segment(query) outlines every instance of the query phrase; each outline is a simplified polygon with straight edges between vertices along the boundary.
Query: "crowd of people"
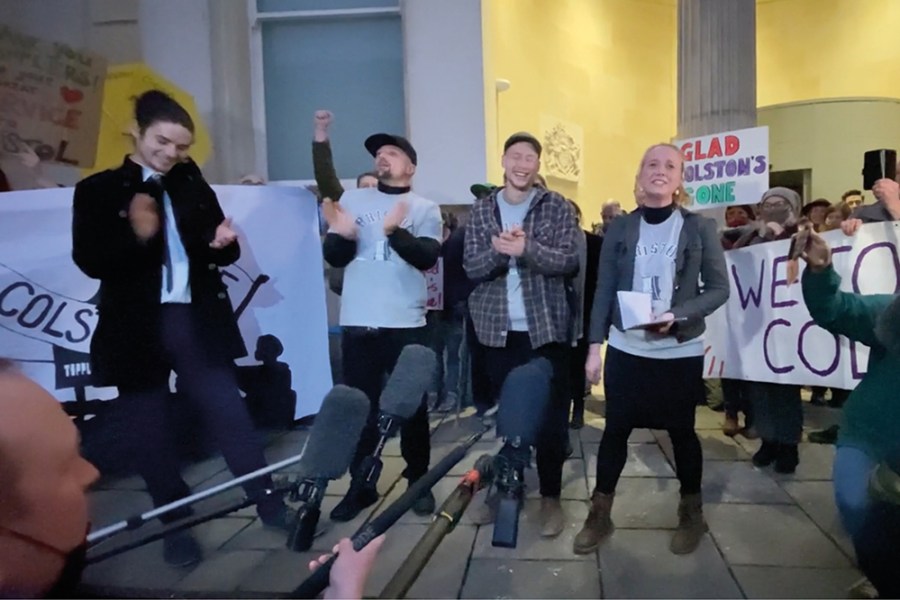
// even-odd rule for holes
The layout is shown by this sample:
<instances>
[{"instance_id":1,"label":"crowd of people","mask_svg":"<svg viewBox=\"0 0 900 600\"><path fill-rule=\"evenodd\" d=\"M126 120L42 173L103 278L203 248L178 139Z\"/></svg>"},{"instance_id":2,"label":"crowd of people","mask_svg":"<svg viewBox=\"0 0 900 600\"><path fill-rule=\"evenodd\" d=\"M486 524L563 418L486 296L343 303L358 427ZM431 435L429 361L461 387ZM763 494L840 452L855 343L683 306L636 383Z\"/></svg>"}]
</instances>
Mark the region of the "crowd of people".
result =
<instances>
[{"instance_id":1,"label":"crowd of people","mask_svg":"<svg viewBox=\"0 0 900 600\"><path fill-rule=\"evenodd\" d=\"M798 192L780 186L768 190L756 205L728 208L724 230L713 220L689 209L683 183L684 159L679 148L662 142L648 147L635 169L635 210L627 214L614 200L603 205L600 222L586 230L580 208L540 177L542 142L529 132L516 132L503 143L501 186L474 184L472 210L460 216L414 192L418 155L411 141L397 134L375 133L363 141L375 168L356 177L356 189L344 189L335 171L328 131L334 115L320 110L314 117L312 152L322 223L323 256L331 268L331 288L340 294L342 382L365 392L371 403L370 417L357 446L348 491L329 517L347 522L378 500L378 488L361 466L378 444L379 395L403 348L411 344L433 345L443 357L431 407L426 394L400 431L405 478L411 486L429 470L430 456L428 412L472 404L482 417L496 401L511 370L540 358L552 367L547 409L524 417L540 425L534 451L541 496L539 522L541 536L558 537L569 519L560 501L563 465L570 452L568 429L584 426L585 397L603 381L606 413L589 513L573 542L574 554L592 553L614 530L612 507L634 428L664 429L671 438L680 493L677 524L668 548L674 555L694 552L708 529L703 512L703 454L695 428L696 406L704 403L704 321L730 297L725 251L790 238L811 228L804 249L803 296L813 318L820 326L871 347L869 370L855 392L832 391L832 403L845 404L834 469L835 499L863 570L885 598L900 592L893 568L900 563L900 407L894 392L900 382L900 302L894 297L841 293L828 246L817 233L839 228L851 236L865 223L900 219L900 185L884 178L873 187L876 204L864 205L859 190L848 190L836 206L822 198L804 206ZM134 462L157 508L191 493L181 476L164 404L173 370L186 399L202 413L235 477L265 467L262 445L239 392L232 361L246 353L218 269L240 258L239 238L189 153L195 128L189 114L169 96L153 90L136 99L135 151L119 167L87 178L74 188L73 260L87 276L100 280L100 319L91 344L92 371L98 385L115 385L128 403ZM78 455L76 431L51 396L0 361L0 587L4 594L41 595L70 584L84 551L87 522L85 494L98 472ZM724 432L763 440L752 462L787 474L796 470L804 418L799 386L724 379ZM342 558L332 573L332 597L359 597L378 544L357 554L345 539L335 550ZM272 481L262 476L244 484L265 526L286 531L293 515L280 498L265 495ZM164 538L164 559L174 565L193 565L203 553L189 532L177 532ZM440 310L428 311L424 274L441 260L446 301ZM648 297L651 310L638 325L627 324L622 308L632 293ZM57 446L34 443L33 428L55 424ZM490 497L471 517L478 524L492 523L498 506ZM426 490L412 507L421 516L435 512L435 496ZM187 516L188 508L161 517L167 523ZM812 399L822 403L826 391L816 388Z\"/></svg>"}]
</instances>

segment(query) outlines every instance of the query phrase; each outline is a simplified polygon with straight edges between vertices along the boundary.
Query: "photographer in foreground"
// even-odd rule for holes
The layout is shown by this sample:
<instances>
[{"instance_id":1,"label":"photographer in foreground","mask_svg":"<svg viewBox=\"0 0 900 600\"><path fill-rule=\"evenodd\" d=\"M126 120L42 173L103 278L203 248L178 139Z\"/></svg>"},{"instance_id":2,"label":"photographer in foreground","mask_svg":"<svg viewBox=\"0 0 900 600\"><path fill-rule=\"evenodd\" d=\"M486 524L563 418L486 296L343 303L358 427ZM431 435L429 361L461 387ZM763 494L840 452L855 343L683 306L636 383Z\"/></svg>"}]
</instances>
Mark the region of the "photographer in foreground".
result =
<instances>
[{"instance_id":1,"label":"photographer in foreground","mask_svg":"<svg viewBox=\"0 0 900 600\"><path fill-rule=\"evenodd\" d=\"M864 295L839 291L841 279L833 267L830 248L816 233L807 231L808 241L795 240L808 267L803 274L802 285L804 300L815 323L833 334L841 335L870 347L868 370L845 404L833 470L835 498L843 524L853 540L859 566L884 598L900 597L900 577L895 569L900 562L900 396L896 393L900 382L900 295Z\"/></svg>"}]
</instances>

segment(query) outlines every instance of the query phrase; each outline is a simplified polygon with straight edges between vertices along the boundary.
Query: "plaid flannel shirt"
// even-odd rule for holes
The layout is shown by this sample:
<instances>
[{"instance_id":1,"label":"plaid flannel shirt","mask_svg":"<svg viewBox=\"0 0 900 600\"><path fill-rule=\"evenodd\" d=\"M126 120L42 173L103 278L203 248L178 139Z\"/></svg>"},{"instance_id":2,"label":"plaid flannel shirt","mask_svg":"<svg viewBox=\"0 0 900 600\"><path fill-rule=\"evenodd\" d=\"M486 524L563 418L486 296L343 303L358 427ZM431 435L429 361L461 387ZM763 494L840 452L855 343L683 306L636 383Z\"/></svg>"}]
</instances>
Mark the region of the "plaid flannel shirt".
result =
<instances>
[{"instance_id":1,"label":"plaid flannel shirt","mask_svg":"<svg viewBox=\"0 0 900 600\"><path fill-rule=\"evenodd\" d=\"M522 290L531 343L534 349L552 342L568 343L572 340L573 324L571 278L577 270L579 262L577 244L578 225L573 209L560 194L538 187L522 226L525 233L525 251L517 261L522 284ZM509 257L494 250L491 239L502 231L497 195L499 190L495 190L489 197L475 202L466 226L464 264L467 276L477 284L468 301L469 311L479 342L490 347L505 347L509 321L506 277L509 269Z\"/></svg>"}]
</instances>

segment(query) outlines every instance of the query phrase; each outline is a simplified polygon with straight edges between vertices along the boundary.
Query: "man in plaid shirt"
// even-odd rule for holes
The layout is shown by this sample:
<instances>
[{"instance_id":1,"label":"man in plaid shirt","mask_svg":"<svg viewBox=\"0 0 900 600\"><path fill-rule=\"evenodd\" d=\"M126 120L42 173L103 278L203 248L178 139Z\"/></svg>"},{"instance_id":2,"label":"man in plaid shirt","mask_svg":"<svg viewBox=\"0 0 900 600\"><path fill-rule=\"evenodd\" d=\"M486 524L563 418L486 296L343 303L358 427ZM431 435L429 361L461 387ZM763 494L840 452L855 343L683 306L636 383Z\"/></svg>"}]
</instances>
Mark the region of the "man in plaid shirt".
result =
<instances>
[{"instance_id":1,"label":"man in plaid shirt","mask_svg":"<svg viewBox=\"0 0 900 600\"><path fill-rule=\"evenodd\" d=\"M562 471L566 447L569 397L567 388L568 350L574 331L573 295L571 281L579 262L576 241L578 226L574 211L561 195L534 184L540 167L541 144L532 134L523 132L512 135L505 143L502 160L506 185L474 203L466 230L464 265L468 277L477 284L469 299L469 309L479 343L485 347L485 359L493 397L497 398L505 378L513 368L539 357L547 358L553 366L553 385L547 414L535 414L533 418L543 423L536 450L541 497L541 534L547 537L557 536L564 528L564 517L560 502ZM493 513L490 501L476 521L482 523L492 522Z\"/></svg>"}]
</instances>

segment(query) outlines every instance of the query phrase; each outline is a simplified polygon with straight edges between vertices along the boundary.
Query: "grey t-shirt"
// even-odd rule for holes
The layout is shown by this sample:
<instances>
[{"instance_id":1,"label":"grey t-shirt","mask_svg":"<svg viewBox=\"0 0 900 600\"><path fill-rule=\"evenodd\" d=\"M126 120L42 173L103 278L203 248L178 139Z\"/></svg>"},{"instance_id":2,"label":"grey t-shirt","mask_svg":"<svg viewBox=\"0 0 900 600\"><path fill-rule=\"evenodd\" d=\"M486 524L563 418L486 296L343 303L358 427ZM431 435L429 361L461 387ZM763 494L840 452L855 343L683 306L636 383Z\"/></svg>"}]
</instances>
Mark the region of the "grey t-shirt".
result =
<instances>
[{"instance_id":1,"label":"grey t-shirt","mask_svg":"<svg viewBox=\"0 0 900 600\"><path fill-rule=\"evenodd\" d=\"M528 331L528 326L522 290L521 279L515 258L510 258L509 269L507 276L507 297L509 316L509 329L513 331ZM536 190L532 189L528 196L520 204L511 204L506 201L502 190L498 193L497 198L501 221L501 225L505 232L516 226L522 227L531 204L536 194Z\"/></svg>"},{"instance_id":2,"label":"grey t-shirt","mask_svg":"<svg viewBox=\"0 0 900 600\"><path fill-rule=\"evenodd\" d=\"M639 238L635 251L632 291L650 294L653 316L659 316L671 310L675 284L676 259L679 240L684 223L684 216L676 209L666 220L658 224L651 224L642 219L640 225ZM704 349L702 336L680 344L674 336L658 336L642 330L621 331L613 325L609 334L609 344L619 350L643 357L666 359L701 356Z\"/></svg>"},{"instance_id":3,"label":"grey t-shirt","mask_svg":"<svg viewBox=\"0 0 900 600\"><path fill-rule=\"evenodd\" d=\"M384 219L396 202L404 200L409 204L408 214L401 226L416 237L427 237L440 241L442 236L442 224L439 206L411 192L400 195L385 194L376 188L347 190L341 197L340 206L355 218L359 230L355 259L346 267L342 293L340 322L342 326L394 328L413 328L425 325L427 291L424 274L401 258L390 246L383 230Z\"/></svg>"}]
</instances>

